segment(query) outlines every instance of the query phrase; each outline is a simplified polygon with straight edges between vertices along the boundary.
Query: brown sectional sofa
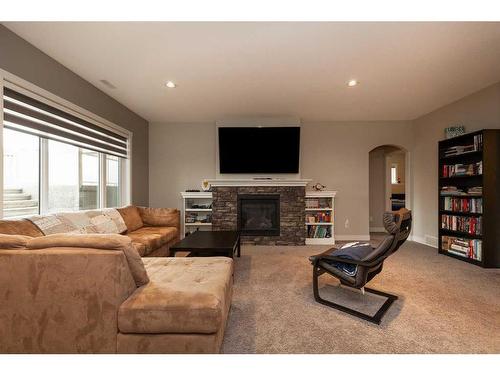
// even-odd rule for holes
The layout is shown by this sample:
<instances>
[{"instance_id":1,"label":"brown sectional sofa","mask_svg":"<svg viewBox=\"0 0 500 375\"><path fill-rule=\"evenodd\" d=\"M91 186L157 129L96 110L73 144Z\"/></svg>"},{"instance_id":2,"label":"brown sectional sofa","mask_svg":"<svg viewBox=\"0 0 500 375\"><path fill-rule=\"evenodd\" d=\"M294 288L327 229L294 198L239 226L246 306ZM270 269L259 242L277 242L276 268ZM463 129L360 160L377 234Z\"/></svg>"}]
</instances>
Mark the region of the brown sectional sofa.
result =
<instances>
[{"instance_id":1,"label":"brown sectional sofa","mask_svg":"<svg viewBox=\"0 0 500 375\"><path fill-rule=\"evenodd\" d=\"M232 298L233 266L232 259L223 257L154 257L168 253L168 247L178 239L179 214L177 210L128 207L119 210L127 226L126 234L84 234L80 235L62 234L45 236L29 220L0 220L0 335L0 353L219 353Z\"/></svg>"},{"instance_id":2,"label":"brown sectional sofa","mask_svg":"<svg viewBox=\"0 0 500 375\"><path fill-rule=\"evenodd\" d=\"M169 256L169 248L180 240L180 213L178 209L162 208L152 208L132 206L117 209L124 220L127 229L125 233L121 233L131 239L134 246L142 257L148 257ZM35 237L44 236L40 229L28 219L23 219L17 220L0 220L0 234L25 235Z\"/></svg>"}]
</instances>

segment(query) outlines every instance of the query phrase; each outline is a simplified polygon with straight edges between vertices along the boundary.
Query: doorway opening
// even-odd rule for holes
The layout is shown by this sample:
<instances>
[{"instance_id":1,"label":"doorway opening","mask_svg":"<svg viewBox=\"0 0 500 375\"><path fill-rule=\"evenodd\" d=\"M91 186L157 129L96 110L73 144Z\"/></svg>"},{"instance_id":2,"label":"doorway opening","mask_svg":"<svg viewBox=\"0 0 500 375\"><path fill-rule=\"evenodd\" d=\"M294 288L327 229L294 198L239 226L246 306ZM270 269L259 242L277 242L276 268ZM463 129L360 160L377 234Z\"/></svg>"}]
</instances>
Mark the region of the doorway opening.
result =
<instances>
[{"instance_id":1,"label":"doorway opening","mask_svg":"<svg viewBox=\"0 0 500 375\"><path fill-rule=\"evenodd\" d=\"M409 207L409 181L408 154L407 150L399 146L391 145L382 145L372 149L369 153L369 219L370 233L372 238L378 233L385 233L383 222L383 213L386 211L396 211L404 207Z\"/></svg>"}]
</instances>

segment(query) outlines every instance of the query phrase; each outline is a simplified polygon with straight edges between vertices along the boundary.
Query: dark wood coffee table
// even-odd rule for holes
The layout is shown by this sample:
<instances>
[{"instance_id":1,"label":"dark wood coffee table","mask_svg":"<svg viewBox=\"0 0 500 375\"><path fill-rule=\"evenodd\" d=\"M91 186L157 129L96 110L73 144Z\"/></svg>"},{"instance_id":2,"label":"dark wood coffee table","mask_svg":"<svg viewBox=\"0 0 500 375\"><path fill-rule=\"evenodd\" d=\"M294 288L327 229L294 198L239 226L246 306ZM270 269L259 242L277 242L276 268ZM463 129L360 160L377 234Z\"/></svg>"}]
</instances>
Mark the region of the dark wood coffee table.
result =
<instances>
[{"instance_id":1,"label":"dark wood coffee table","mask_svg":"<svg viewBox=\"0 0 500 375\"><path fill-rule=\"evenodd\" d=\"M239 258L241 253L240 244L240 236L238 232L234 231L197 231L185 237L185 238L170 248L170 256L175 256L176 252L190 252L189 256L212 256L223 255L232 258L235 252Z\"/></svg>"}]
</instances>

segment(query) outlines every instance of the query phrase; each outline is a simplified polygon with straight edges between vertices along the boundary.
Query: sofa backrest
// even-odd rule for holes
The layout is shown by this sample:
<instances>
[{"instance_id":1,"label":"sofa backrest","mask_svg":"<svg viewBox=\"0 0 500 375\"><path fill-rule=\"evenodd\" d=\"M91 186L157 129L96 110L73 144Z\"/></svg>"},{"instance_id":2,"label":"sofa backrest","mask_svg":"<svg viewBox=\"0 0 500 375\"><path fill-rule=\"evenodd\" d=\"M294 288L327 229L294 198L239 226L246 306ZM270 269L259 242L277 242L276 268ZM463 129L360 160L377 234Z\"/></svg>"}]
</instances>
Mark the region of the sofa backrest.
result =
<instances>
[{"instance_id":1,"label":"sofa backrest","mask_svg":"<svg viewBox=\"0 0 500 375\"><path fill-rule=\"evenodd\" d=\"M117 332L117 317L118 309L124 300L137 289L123 252L81 248L69 248L59 247L36 250L8 250L0 249L0 295L2 299L0 306L0 353L112 353L116 352Z\"/></svg>"},{"instance_id":2,"label":"sofa backrest","mask_svg":"<svg viewBox=\"0 0 500 375\"><path fill-rule=\"evenodd\" d=\"M178 209L166 208L156 208L140 207L131 205L113 210L120 215L109 215L110 209L102 210L91 210L66 213L57 213L41 216L35 216L23 219L0 220L0 234L6 234L25 235L33 237L43 236L50 233L44 233L34 222L43 226L47 224L51 228L53 233L63 233L66 231L75 231L79 228L71 223L71 216L79 216L86 215L90 219L102 217L102 214L108 212L107 216L111 216L112 220L120 230L102 231L99 227L106 229L106 225L91 223L93 228L97 227L97 233L130 233L144 226L167 226L176 227L180 232L180 212ZM80 225L84 220L81 218L76 220ZM53 217L57 217L58 223L54 223ZM123 220L123 224L118 223ZM49 220L42 220L45 218Z\"/></svg>"}]
</instances>

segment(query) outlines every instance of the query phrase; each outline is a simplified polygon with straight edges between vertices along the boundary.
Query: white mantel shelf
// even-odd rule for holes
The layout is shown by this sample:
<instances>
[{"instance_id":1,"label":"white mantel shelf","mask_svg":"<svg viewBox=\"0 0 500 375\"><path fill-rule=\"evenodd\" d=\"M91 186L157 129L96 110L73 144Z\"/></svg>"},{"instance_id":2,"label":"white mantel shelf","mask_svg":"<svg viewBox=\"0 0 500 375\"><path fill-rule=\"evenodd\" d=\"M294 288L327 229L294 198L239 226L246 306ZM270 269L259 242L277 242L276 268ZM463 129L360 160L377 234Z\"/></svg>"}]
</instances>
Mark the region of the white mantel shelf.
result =
<instances>
[{"instance_id":1,"label":"white mantel shelf","mask_svg":"<svg viewBox=\"0 0 500 375\"><path fill-rule=\"evenodd\" d=\"M261 186L305 186L313 180L309 179L207 179L209 184L214 187L238 187Z\"/></svg>"}]
</instances>

